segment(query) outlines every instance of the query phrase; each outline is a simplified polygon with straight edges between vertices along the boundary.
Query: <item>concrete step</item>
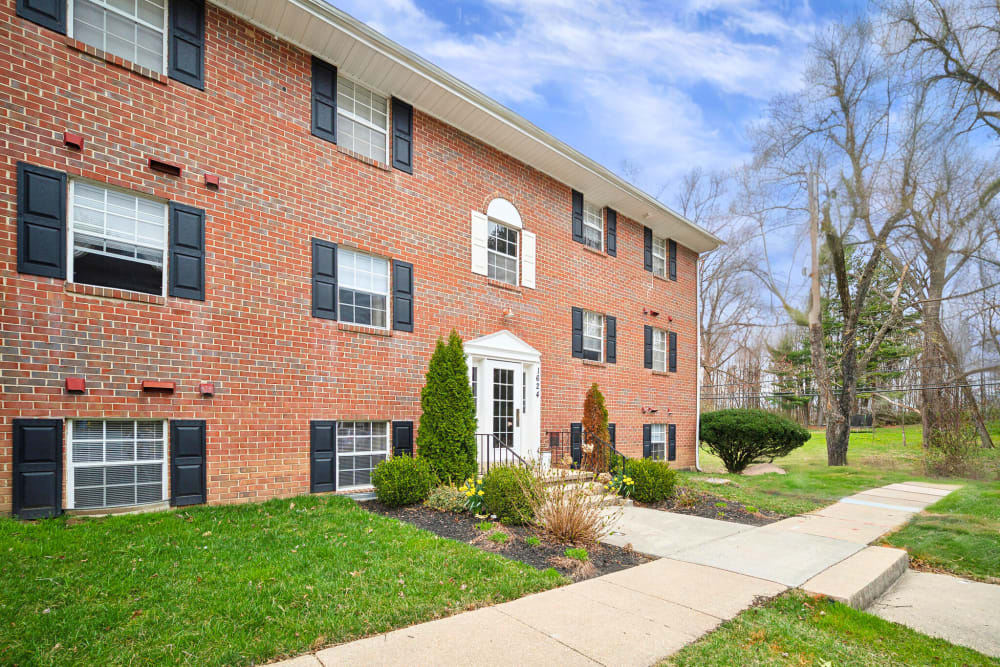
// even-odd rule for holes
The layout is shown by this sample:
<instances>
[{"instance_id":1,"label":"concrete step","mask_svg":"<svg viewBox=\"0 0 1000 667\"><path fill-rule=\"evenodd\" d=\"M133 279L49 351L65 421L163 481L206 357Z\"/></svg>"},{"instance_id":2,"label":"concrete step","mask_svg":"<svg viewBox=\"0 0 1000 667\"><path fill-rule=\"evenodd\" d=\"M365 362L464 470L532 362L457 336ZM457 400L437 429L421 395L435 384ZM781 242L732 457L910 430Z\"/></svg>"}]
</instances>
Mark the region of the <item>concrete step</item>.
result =
<instances>
[{"instance_id":1,"label":"concrete step","mask_svg":"<svg viewBox=\"0 0 1000 667\"><path fill-rule=\"evenodd\" d=\"M860 610L864 610L890 588L908 569L909 557L905 550L883 547L867 547L815 576L800 587L809 593L820 594Z\"/></svg>"}]
</instances>

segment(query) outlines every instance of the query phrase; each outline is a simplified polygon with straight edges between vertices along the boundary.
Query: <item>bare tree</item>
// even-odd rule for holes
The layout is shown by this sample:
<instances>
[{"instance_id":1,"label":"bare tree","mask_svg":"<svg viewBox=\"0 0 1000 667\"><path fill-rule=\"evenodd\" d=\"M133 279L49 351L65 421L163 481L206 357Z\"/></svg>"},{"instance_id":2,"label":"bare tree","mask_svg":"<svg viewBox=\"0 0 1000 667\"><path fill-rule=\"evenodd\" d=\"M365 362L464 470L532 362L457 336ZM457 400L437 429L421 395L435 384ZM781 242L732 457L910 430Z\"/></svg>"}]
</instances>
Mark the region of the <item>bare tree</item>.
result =
<instances>
[{"instance_id":1,"label":"bare tree","mask_svg":"<svg viewBox=\"0 0 1000 667\"><path fill-rule=\"evenodd\" d=\"M913 194L912 177L918 118L897 98L898 84L877 47L871 25L862 21L834 27L817 36L812 47L813 56L802 93L776 99L770 106L766 121L755 130L755 158L751 169L766 195L753 213L772 234L776 225L787 224L788 218L811 219L817 238L810 251L816 273L820 243L829 255L834 275L834 298L844 322L837 359L842 386L835 387L823 350L823 340L813 341L813 364L817 389L827 418L826 429L829 465L846 465L852 413L856 407L859 370L866 368L875 350L899 319L898 290L892 312L863 350L858 343L858 321L866 306L879 263L890 237L907 217ZM806 326L814 319L797 309L768 266L762 277L795 321ZM860 270L849 276L846 258L851 246L855 257L861 256ZM810 311L818 308L814 289ZM810 327L814 339L817 327Z\"/></svg>"},{"instance_id":2,"label":"bare tree","mask_svg":"<svg viewBox=\"0 0 1000 667\"><path fill-rule=\"evenodd\" d=\"M697 167L682 177L675 196L675 206L681 214L724 239L726 243L716 250L700 257L699 295L702 306L699 325L701 329L701 363L706 384L713 385L721 382L731 361L749 342L759 324L760 307L757 287L751 272L754 260L752 251L755 230L729 213L726 205L729 178L722 173L707 173Z\"/></svg>"},{"instance_id":3,"label":"bare tree","mask_svg":"<svg viewBox=\"0 0 1000 667\"><path fill-rule=\"evenodd\" d=\"M889 27L889 47L907 59L908 65L926 70L925 80L932 84L939 84L948 94L957 116L970 119L969 127L982 124L1000 135L1000 81L997 74L1000 70L1000 3L995 0L883 0L880 5Z\"/></svg>"}]
</instances>

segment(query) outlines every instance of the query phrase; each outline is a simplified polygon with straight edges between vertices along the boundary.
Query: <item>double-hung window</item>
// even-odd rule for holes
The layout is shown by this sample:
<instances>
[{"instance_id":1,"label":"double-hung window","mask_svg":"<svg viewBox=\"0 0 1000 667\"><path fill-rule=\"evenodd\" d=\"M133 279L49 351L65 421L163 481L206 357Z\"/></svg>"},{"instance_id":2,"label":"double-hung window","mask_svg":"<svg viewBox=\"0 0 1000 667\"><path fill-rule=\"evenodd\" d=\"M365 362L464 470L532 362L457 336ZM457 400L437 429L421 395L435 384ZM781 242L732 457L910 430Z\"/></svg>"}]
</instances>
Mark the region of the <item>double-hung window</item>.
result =
<instances>
[{"instance_id":1,"label":"double-hung window","mask_svg":"<svg viewBox=\"0 0 1000 667\"><path fill-rule=\"evenodd\" d=\"M490 220L489 225L488 248L488 277L511 285L518 285L518 244L519 232L515 229Z\"/></svg>"},{"instance_id":2,"label":"double-hung window","mask_svg":"<svg viewBox=\"0 0 1000 667\"><path fill-rule=\"evenodd\" d=\"M130 290L152 294L163 294L165 289L164 273L168 207L165 203L86 182L73 180L70 189L70 280L79 283Z\"/></svg>"},{"instance_id":3,"label":"double-hung window","mask_svg":"<svg viewBox=\"0 0 1000 667\"><path fill-rule=\"evenodd\" d=\"M165 70L166 36L166 0L69 0L72 37L96 48L162 74Z\"/></svg>"},{"instance_id":4,"label":"double-hung window","mask_svg":"<svg viewBox=\"0 0 1000 667\"><path fill-rule=\"evenodd\" d=\"M652 240L652 255L653 261L652 270L655 275L666 278L667 274L667 239L654 236Z\"/></svg>"},{"instance_id":5,"label":"double-hung window","mask_svg":"<svg viewBox=\"0 0 1000 667\"><path fill-rule=\"evenodd\" d=\"M376 161L386 163L388 152L388 100L368 88L338 76L337 87L338 143L345 148Z\"/></svg>"},{"instance_id":6,"label":"double-hung window","mask_svg":"<svg viewBox=\"0 0 1000 667\"><path fill-rule=\"evenodd\" d=\"M386 328L388 320L389 270L389 263L388 259L360 252L339 245L337 252L337 266L339 293L339 313L341 322L381 328Z\"/></svg>"},{"instance_id":7,"label":"double-hung window","mask_svg":"<svg viewBox=\"0 0 1000 667\"><path fill-rule=\"evenodd\" d=\"M667 332L661 329L652 329L653 359L653 370L666 372L667 368Z\"/></svg>"},{"instance_id":8,"label":"double-hung window","mask_svg":"<svg viewBox=\"0 0 1000 667\"><path fill-rule=\"evenodd\" d=\"M348 421L337 423L337 452L338 490L366 487L371 486L371 473L377 465L388 457L389 447L389 427L387 422Z\"/></svg>"},{"instance_id":9,"label":"double-hung window","mask_svg":"<svg viewBox=\"0 0 1000 667\"><path fill-rule=\"evenodd\" d=\"M588 246L597 250L603 250L603 219L601 207L596 206L584 200L583 213L583 225L584 243Z\"/></svg>"},{"instance_id":10,"label":"double-hung window","mask_svg":"<svg viewBox=\"0 0 1000 667\"><path fill-rule=\"evenodd\" d=\"M666 424L652 424L650 428L651 441L650 458L657 460L665 460L666 456Z\"/></svg>"},{"instance_id":11,"label":"double-hung window","mask_svg":"<svg viewBox=\"0 0 1000 667\"><path fill-rule=\"evenodd\" d=\"M67 478L68 495L74 509L92 509L143 504L163 501L166 497L166 450L165 427L163 420L71 420L69 424L69 474Z\"/></svg>"},{"instance_id":12,"label":"double-hung window","mask_svg":"<svg viewBox=\"0 0 1000 667\"><path fill-rule=\"evenodd\" d=\"M601 361L603 357L604 339L604 316L595 312L587 311L583 311L583 354L585 359L597 361Z\"/></svg>"}]
</instances>

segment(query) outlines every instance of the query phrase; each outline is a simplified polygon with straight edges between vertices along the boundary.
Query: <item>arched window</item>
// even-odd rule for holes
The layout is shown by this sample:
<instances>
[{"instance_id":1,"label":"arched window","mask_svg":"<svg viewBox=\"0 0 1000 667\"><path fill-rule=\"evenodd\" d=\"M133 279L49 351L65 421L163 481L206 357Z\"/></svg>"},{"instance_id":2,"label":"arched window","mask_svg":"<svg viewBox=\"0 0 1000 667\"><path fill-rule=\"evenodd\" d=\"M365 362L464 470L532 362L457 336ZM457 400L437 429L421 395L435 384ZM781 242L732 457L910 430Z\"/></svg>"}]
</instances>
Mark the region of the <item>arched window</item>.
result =
<instances>
[{"instance_id":1,"label":"arched window","mask_svg":"<svg viewBox=\"0 0 1000 667\"><path fill-rule=\"evenodd\" d=\"M519 252L522 223L520 215L512 203L502 198L496 198L490 202L487 209L488 225L488 277L512 285L518 285Z\"/></svg>"}]
</instances>

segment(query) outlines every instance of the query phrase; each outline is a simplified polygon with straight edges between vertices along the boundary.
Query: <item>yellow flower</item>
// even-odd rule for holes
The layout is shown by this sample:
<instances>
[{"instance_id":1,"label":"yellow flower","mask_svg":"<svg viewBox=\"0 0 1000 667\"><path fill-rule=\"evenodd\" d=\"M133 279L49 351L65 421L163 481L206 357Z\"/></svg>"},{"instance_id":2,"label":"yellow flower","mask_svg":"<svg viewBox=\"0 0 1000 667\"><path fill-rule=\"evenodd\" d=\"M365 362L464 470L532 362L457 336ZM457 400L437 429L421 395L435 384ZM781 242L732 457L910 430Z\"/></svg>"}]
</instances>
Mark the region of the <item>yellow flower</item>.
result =
<instances>
[{"instance_id":1,"label":"yellow flower","mask_svg":"<svg viewBox=\"0 0 1000 667\"><path fill-rule=\"evenodd\" d=\"M484 495L484 491L479 489L478 494L480 496Z\"/></svg>"}]
</instances>

